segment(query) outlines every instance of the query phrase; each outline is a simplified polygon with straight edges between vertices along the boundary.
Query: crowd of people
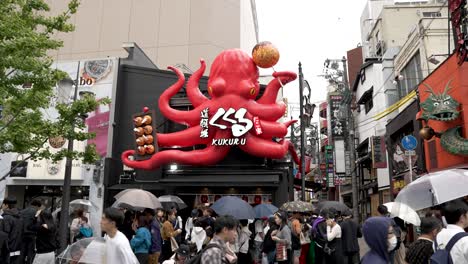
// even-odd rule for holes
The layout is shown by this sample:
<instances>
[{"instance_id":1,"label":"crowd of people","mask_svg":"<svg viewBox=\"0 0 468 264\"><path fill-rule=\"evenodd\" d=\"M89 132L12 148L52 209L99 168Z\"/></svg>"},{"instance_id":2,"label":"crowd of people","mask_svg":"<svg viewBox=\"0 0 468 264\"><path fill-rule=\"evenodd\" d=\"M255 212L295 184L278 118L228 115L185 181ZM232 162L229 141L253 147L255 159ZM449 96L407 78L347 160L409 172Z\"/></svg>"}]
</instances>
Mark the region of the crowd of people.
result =
<instances>
[{"instance_id":1,"label":"crowd of people","mask_svg":"<svg viewBox=\"0 0 468 264\"><path fill-rule=\"evenodd\" d=\"M105 209L101 221L101 228L104 233L105 253L105 263L118 264L184 264L195 263L218 264L224 263L267 264L279 263L302 264L308 263L321 264L353 264L357 263L370 264L422 264L450 256L454 264L468 263L468 235L465 231L468 227L468 205L464 199L447 202L437 210L429 212L426 217L421 219L420 234L413 243L406 242L407 227L402 219L390 217L387 208L382 205L377 208L380 216L368 218L361 227L352 217L351 211L340 212L333 208L323 209L317 214L305 214L280 211L267 218L251 220L239 220L229 216L217 216L210 207L200 207L192 210L189 218L184 223L175 208L168 210L161 208L144 210L140 212L110 208ZM16 209L16 199L6 198L3 202L0 223L0 263L54 263L57 251L57 224L49 210L42 210L42 203L37 200L32 201L28 208L21 210ZM78 210L70 225L70 243L93 235L85 212ZM363 236L370 250L361 258L358 238Z\"/></svg>"}]
</instances>

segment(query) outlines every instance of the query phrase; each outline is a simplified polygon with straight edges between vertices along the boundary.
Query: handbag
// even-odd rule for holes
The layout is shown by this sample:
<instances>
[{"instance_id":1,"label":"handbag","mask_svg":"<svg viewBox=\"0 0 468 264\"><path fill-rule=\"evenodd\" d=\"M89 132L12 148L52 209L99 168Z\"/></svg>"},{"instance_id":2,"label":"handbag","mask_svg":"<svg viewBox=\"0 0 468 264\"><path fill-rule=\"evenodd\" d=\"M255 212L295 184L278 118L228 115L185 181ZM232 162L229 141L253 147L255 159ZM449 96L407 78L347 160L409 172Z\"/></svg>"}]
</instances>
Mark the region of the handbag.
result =
<instances>
[{"instance_id":1,"label":"handbag","mask_svg":"<svg viewBox=\"0 0 468 264\"><path fill-rule=\"evenodd\" d=\"M172 237L170 238L171 248L172 252L175 252L179 247L178 243L177 242L174 237Z\"/></svg>"},{"instance_id":2,"label":"handbag","mask_svg":"<svg viewBox=\"0 0 468 264\"><path fill-rule=\"evenodd\" d=\"M276 243L276 261L286 261L288 258L287 253L287 249L285 244L283 243Z\"/></svg>"}]
</instances>

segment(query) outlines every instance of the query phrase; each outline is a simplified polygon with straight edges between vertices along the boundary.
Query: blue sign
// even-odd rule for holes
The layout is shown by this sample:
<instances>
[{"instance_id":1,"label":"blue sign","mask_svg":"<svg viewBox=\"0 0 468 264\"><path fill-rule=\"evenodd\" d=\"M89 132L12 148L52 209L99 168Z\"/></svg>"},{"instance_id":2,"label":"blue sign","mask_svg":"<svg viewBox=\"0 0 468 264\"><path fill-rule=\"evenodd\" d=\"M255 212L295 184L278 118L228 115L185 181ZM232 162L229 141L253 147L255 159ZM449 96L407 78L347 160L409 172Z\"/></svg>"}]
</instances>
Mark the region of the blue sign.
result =
<instances>
[{"instance_id":1,"label":"blue sign","mask_svg":"<svg viewBox=\"0 0 468 264\"><path fill-rule=\"evenodd\" d=\"M417 140L414 136L410 135L406 135L401 141L401 143L404 149L407 150L412 150L416 149L417 145Z\"/></svg>"}]
</instances>

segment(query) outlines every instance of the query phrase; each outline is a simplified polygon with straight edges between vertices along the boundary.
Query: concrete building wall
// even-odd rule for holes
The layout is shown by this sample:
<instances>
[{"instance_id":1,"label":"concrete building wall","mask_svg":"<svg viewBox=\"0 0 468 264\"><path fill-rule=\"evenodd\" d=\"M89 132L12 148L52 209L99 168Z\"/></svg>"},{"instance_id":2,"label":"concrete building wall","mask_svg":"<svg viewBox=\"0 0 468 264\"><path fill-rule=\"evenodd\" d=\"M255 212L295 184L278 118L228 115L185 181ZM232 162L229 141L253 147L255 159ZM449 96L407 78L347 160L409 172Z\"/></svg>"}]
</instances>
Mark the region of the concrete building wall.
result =
<instances>
[{"instance_id":1,"label":"concrete building wall","mask_svg":"<svg viewBox=\"0 0 468 264\"><path fill-rule=\"evenodd\" d=\"M369 52L369 56L374 57L377 52L377 46L380 40L383 47L382 55L389 47L403 46L413 30L418 30L418 22L423 19L425 14L432 12L435 13L440 12L441 16L446 16L447 8L441 5L425 4L416 4L414 5L406 4L404 5L396 5L383 7L382 11L369 35L367 39L370 51Z\"/></svg>"},{"instance_id":2,"label":"concrete building wall","mask_svg":"<svg viewBox=\"0 0 468 264\"><path fill-rule=\"evenodd\" d=\"M74 32L63 34L57 34L57 38L63 39L65 45L58 52L51 54L57 61L114 56L126 56L126 52L122 48L122 42L136 42L159 68L165 68L169 65L184 64L192 70L198 69L200 57L207 61L209 67L216 55L222 50L232 48L243 48L250 52L256 42L256 18L253 14L255 10L255 2L248 0L237 1L219 0L201 0L197 1L183 0L172 1L168 0L82 0L77 13L73 15L70 21L76 28ZM58 0L47 0L54 15L66 9L66 1Z\"/></svg>"}]
</instances>

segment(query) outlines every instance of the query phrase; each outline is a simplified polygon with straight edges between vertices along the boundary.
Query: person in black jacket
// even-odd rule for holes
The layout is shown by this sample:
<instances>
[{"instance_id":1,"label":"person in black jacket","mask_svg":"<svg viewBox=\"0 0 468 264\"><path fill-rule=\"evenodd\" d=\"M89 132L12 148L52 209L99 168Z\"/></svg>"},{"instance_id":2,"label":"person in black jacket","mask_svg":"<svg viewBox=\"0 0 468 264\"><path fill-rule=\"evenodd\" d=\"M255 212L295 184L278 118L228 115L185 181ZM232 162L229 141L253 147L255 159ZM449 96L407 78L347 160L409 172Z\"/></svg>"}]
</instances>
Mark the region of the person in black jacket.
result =
<instances>
[{"instance_id":1,"label":"person in black jacket","mask_svg":"<svg viewBox=\"0 0 468 264\"><path fill-rule=\"evenodd\" d=\"M21 246L23 231L23 225L22 220L20 217L18 209L15 207L17 202L16 198L12 197L8 197L3 201L2 206L3 213L2 215L3 219L0 223L0 230L4 232L8 235L8 245L10 252L10 264L22 264L20 255Z\"/></svg>"},{"instance_id":2,"label":"person in black jacket","mask_svg":"<svg viewBox=\"0 0 468 264\"><path fill-rule=\"evenodd\" d=\"M276 242L272 240L272 235L271 237L272 232L278 229L278 227L275 222L275 218L271 216L268 220L268 224L269 228L264 237L262 252L262 253L266 255L268 259L268 263L271 264L275 263L276 251Z\"/></svg>"},{"instance_id":3,"label":"person in black jacket","mask_svg":"<svg viewBox=\"0 0 468 264\"><path fill-rule=\"evenodd\" d=\"M38 211L35 218L31 229L37 232L36 245L36 249L37 253L34 260L35 263L47 263L51 264L55 263L55 250L57 249L56 232L56 228L52 214L48 211Z\"/></svg>"},{"instance_id":4,"label":"person in black jacket","mask_svg":"<svg viewBox=\"0 0 468 264\"><path fill-rule=\"evenodd\" d=\"M35 252L35 247L36 233L31 229L34 221L35 221L37 211L39 210L42 205L40 200L35 199L31 202L29 207L21 211L20 214L24 226L23 231L23 240L21 250L21 263L30 264L33 262Z\"/></svg>"},{"instance_id":5,"label":"person in black jacket","mask_svg":"<svg viewBox=\"0 0 468 264\"><path fill-rule=\"evenodd\" d=\"M340 224L342 232L342 244L344 256L344 264L356 264L360 262L360 254L359 256L360 250L358 240L362 235L361 229L357 222L352 219L352 214L350 210L348 210L343 213L343 220Z\"/></svg>"}]
</instances>

